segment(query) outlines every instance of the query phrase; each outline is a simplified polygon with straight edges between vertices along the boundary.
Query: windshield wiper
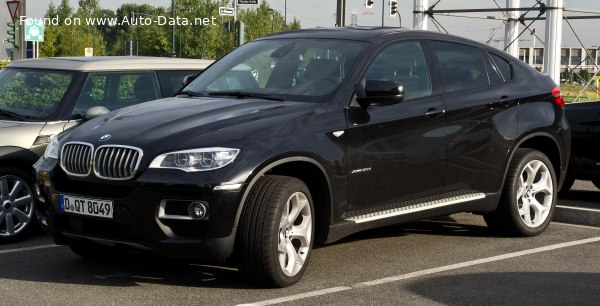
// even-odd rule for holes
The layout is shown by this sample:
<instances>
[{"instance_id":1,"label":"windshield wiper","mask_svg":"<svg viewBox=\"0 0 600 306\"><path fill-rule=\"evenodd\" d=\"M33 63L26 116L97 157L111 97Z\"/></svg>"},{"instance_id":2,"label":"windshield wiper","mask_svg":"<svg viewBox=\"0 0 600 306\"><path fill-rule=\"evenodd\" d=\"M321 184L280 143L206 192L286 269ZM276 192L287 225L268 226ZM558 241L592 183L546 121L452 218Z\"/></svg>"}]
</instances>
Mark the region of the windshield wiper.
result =
<instances>
[{"instance_id":1,"label":"windshield wiper","mask_svg":"<svg viewBox=\"0 0 600 306\"><path fill-rule=\"evenodd\" d=\"M210 92L209 95L212 96L231 96L235 97L239 99L248 98L256 98L268 100L279 101L284 101L284 98L281 96L277 96L265 94L255 93L250 92L230 91L223 91L221 92Z\"/></svg>"},{"instance_id":2,"label":"windshield wiper","mask_svg":"<svg viewBox=\"0 0 600 306\"><path fill-rule=\"evenodd\" d=\"M200 93L188 90L183 90L175 93L174 96L182 95L186 95L194 97L204 97L207 95Z\"/></svg>"},{"instance_id":3,"label":"windshield wiper","mask_svg":"<svg viewBox=\"0 0 600 306\"><path fill-rule=\"evenodd\" d=\"M26 121L28 117L24 116L21 115L11 111L5 110L0 109L0 115L3 115L10 118L15 119L22 121Z\"/></svg>"}]
</instances>

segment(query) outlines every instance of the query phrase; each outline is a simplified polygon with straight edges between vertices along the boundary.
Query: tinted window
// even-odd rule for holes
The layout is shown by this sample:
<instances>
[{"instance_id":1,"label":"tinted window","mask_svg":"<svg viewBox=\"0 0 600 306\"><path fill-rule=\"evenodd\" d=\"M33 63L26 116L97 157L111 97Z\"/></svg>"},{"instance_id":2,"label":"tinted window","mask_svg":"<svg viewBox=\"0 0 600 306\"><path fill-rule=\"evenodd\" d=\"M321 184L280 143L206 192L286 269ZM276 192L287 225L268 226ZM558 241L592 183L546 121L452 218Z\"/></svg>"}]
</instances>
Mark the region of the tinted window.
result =
<instances>
[{"instance_id":1,"label":"tinted window","mask_svg":"<svg viewBox=\"0 0 600 306\"><path fill-rule=\"evenodd\" d=\"M113 110L143 102L154 100L160 98L157 81L154 72L104 72L100 73L90 73L75 106L72 118L81 118L90 107L97 106L103 106L110 110Z\"/></svg>"},{"instance_id":2,"label":"tinted window","mask_svg":"<svg viewBox=\"0 0 600 306\"><path fill-rule=\"evenodd\" d=\"M499 84L504 82L504 81L498 69L486 55L484 55L484 61L488 76L490 84L494 85Z\"/></svg>"},{"instance_id":3,"label":"tinted window","mask_svg":"<svg viewBox=\"0 0 600 306\"><path fill-rule=\"evenodd\" d=\"M446 92L451 92L484 87L489 85L488 77L486 71L482 55L479 48L469 46L460 44L432 41L433 54L439 64L437 69L442 79L444 86Z\"/></svg>"},{"instance_id":4,"label":"tinted window","mask_svg":"<svg viewBox=\"0 0 600 306\"><path fill-rule=\"evenodd\" d=\"M503 58L492 53L490 53L490 55L493 61L500 72L505 81L513 80L512 79L512 71L510 63Z\"/></svg>"},{"instance_id":5,"label":"tinted window","mask_svg":"<svg viewBox=\"0 0 600 306\"><path fill-rule=\"evenodd\" d=\"M403 85L406 100L429 95L431 91L429 75L423 51L419 42L409 41L392 45L385 48L374 60L370 65L365 75L365 79L370 80L384 80L397 81Z\"/></svg>"}]
</instances>

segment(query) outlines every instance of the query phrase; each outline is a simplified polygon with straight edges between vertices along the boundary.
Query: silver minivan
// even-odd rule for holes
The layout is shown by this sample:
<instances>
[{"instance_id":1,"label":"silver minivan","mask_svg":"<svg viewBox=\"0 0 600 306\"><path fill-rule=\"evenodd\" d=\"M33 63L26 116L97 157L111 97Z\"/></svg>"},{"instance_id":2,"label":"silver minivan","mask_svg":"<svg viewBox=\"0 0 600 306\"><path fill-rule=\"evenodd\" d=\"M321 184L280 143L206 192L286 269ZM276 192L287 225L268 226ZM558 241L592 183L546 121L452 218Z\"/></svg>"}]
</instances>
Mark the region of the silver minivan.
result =
<instances>
[{"instance_id":1,"label":"silver minivan","mask_svg":"<svg viewBox=\"0 0 600 306\"><path fill-rule=\"evenodd\" d=\"M0 243L11 242L23 237L35 223L35 200L31 165L42 155L51 138L58 133L76 125L82 120L92 116L105 108L111 110L143 102L171 96L182 86L182 82L186 76L197 74L211 64L211 60L145 57L65 57L22 60L14 62L0 71Z\"/></svg>"}]
</instances>

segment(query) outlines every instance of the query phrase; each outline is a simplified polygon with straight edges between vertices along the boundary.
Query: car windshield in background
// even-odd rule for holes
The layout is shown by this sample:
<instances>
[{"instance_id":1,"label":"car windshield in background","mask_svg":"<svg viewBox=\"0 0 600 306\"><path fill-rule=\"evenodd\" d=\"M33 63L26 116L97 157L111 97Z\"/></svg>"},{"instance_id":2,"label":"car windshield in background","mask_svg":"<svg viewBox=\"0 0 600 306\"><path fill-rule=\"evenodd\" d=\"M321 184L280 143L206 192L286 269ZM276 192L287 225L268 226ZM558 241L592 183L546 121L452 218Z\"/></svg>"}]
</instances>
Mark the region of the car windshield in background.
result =
<instances>
[{"instance_id":1,"label":"car windshield in background","mask_svg":"<svg viewBox=\"0 0 600 306\"><path fill-rule=\"evenodd\" d=\"M329 95L334 93L345 78L363 48L363 43L339 40L305 39L280 39L276 40L261 40L249 43L237 49L219 61L184 89L194 92L210 95L230 93L232 97L256 97L258 93L264 97L274 96L278 99L306 101L322 101Z\"/></svg>"},{"instance_id":2,"label":"car windshield in background","mask_svg":"<svg viewBox=\"0 0 600 306\"><path fill-rule=\"evenodd\" d=\"M0 118L12 120L21 120L25 119L34 120L40 120L49 116L54 112L61 102L73 77L73 73L41 70L17 69L3 68L0 72Z\"/></svg>"}]
</instances>

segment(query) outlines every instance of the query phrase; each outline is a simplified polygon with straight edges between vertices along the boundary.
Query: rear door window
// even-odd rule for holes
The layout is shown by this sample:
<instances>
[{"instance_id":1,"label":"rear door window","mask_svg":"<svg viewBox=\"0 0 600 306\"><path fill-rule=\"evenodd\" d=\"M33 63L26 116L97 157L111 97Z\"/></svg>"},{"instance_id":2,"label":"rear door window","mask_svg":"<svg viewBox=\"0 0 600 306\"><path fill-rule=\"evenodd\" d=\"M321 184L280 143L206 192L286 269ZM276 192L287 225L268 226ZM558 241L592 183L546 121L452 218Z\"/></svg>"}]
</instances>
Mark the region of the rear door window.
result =
<instances>
[{"instance_id":1,"label":"rear door window","mask_svg":"<svg viewBox=\"0 0 600 306\"><path fill-rule=\"evenodd\" d=\"M512 69L511 65L508 61L501 57L495 54L491 53L489 53L489 54L505 81L508 81L512 80Z\"/></svg>"},{"instance_id":2,"label":"rear door window","mask_svg":"<svg viewBox=\"0 0 600 306\"><path fill-rule=\"evenodd\" d=\"M112 111L113 110L140 103L161 98L159 90L159 86L154 72L108 72L90 73L82 90L72 114L72 118L82 118L89 107L98 106L103 106Z\"/></svg>"},{"instance_id":3,"label":"rear door window","mask_svg":"<svg viewBox=\"0 0 600 306\"><path fill-rule=\"evenodd\" d=\"M431 41L432 53L437 62L437 70L442 80L445 92L453 92L484 87L490 85L483 58L479 48L461 44L455 43L436 41Z\"/></svg>"},{"instance_id":4,"label":"rear door window","mask_svg":"<svg viewBox=\"0 0 600 306\"><path fill-rule=\"evenodd\" d=\"M183 84L183 80L186 76L191 75L196 75L201 71L197 70L183 70L179 71L156 71L158 78L159 82L161 91L163 97L169 97L182 88Z\"/></svg>"}]
</instances>

